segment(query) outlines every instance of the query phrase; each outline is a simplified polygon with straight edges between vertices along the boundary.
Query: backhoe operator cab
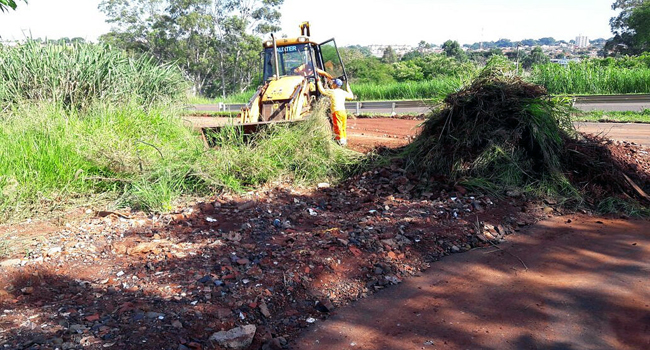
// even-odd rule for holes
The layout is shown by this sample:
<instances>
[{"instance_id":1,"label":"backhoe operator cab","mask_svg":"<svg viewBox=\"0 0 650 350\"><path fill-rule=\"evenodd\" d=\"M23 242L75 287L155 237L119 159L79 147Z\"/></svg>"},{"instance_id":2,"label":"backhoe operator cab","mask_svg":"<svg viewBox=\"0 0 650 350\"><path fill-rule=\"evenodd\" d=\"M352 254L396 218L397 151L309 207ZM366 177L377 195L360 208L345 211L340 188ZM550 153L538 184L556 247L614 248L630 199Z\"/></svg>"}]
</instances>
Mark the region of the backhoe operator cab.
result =
<instances>
[{"instance_id":1,"label":"backhoe operator cab","mask_svg":"<svg viewBox=\"0 0 650 350\"><path fill-rule=\"evenodd\" d=\"M264 42L263 60L263 84L252 97L248 104L241 110L241 122L245 124L281 121L291 121L301 119L311 110L312 102L321 96L316 85L316 79L320 79L324 86L328 86L331 79L338 78L347 82L347 77L334 38L319 44L310 40L309 22L304 22L301 26L301 36L294 38L275 38L272 34L272 40Z\"/></svg>"}]
</instances>

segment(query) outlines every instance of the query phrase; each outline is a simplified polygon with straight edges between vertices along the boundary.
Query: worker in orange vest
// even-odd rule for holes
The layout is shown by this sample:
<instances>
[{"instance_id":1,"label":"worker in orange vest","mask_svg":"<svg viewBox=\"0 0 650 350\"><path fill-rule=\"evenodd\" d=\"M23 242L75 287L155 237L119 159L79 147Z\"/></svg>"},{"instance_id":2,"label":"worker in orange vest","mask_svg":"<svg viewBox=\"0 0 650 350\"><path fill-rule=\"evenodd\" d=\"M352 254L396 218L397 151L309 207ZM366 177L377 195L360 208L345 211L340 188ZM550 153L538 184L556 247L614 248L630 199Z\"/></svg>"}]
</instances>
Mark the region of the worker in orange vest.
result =
<instances>
[{"instance_id":1,"label":"worker in orange vest","mask_svg":"<svg viewBox=\"0 0 650 350\"><path fill-rule=\"evenodd\" d=\"M324 88L319 80L317 84L319 91L324 95L330 98L331 106L333 130L337 143L342 146L347 146L347 136L346 132L347 122L347 113L345 107L345 101L354 99L355 97L351 91L348 83L346 81L346 88L342 89L343 82L339 79L335 79L331 82L335 88L331 89Z\"/></svg>"}]
</instances>

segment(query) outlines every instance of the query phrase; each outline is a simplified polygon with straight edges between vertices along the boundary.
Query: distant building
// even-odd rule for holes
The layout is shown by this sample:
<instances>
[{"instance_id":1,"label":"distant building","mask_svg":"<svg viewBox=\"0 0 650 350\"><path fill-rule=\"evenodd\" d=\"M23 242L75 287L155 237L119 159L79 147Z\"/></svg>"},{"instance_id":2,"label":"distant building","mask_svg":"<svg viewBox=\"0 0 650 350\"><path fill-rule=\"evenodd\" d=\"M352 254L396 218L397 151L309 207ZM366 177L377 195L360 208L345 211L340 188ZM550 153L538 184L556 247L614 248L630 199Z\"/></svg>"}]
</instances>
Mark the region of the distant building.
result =
<instances>
[{"instance_id":1,"label":"distant building","mask_svg":"<svg viewBox=\"0 0 650 350\"><path fill-rule=\"evenodd\" d=\"M372 53L375 57L382 57L383 54L385 49L390 46L393 50L398 56L401 56L413 50L413 46L407 45L369 45L368 48Z\"/></svg>"},{"instance_id":2,"label":"distant building","mask_svg":"<svg viewBox=\"0 0 650 350\"><path fill-rule=\"evenodd\" d=\"M584 48L589 46L590 44L587 36L578 35L575 40L576 46L578 48Z\"/></svg>"}]
</instances>

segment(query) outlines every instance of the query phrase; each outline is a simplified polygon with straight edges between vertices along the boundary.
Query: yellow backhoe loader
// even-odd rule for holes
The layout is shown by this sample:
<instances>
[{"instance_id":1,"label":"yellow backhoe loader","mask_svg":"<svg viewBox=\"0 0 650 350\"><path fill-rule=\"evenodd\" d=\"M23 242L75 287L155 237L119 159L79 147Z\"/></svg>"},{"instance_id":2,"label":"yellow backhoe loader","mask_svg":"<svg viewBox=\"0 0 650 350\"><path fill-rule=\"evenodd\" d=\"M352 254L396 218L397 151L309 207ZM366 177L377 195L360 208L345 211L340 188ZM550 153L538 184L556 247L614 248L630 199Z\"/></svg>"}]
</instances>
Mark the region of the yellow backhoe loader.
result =
<instances>
[{"instance_id":1,"label":"yellow backhoe loader","mask_svg":"<svg viewBox=\"0 0 650 350\"><path fill-rule=\"evenodd\" d=\"M347 82L347 75L334 39L328 40L322 43L316 43L310 39L310 29L309 22L303 22L300 26L300 36L293 38L276 38L272 33L271 40L264 42L263 61L263 83L257 90L239 115L239 124L234 125L243 129L243 134L251 134L257 132L260 127L271 123L300 121L309 113L314 103L321 95L316 86L317 79L321 79L324 86L329 86L330 81L335 77ZM219 128L204 128L203 132L208 142L210 132L215 132Z\"/></svg>"}]
</instances>

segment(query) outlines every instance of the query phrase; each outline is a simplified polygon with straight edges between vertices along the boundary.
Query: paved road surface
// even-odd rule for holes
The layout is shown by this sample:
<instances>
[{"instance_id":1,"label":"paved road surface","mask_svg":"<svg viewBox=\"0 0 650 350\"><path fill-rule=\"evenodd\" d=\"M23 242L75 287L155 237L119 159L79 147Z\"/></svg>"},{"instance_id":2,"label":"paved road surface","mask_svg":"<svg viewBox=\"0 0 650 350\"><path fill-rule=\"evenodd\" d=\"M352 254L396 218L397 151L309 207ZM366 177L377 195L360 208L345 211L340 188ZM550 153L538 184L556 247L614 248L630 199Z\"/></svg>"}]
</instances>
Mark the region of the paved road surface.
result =
<instances>
[{"instance_id":1,"label":"paved road surface","mask_svg":"<svg viewBox=\"0 0 650 350\"><path fill-rule=\"evenodd\" d=\"M417 133L418 125L423 121L413 120L405 120L385 118L359 118L357 119L351 119L348 123L348 133L351 140L355 138L384 138L396 143L392 140L408 140L408 136L411 136ZM606 123L578 122L574 124L578 130L582 132L594 134L601 134L614 140L627 141L650 146L650 124L628 123Z\"/></svg>"},{"instance_id":2,"label":"paved road surface","mask_svg":"<svg viewBox=\"0 0 650 350\"><path fill-rule=\"evenodd\" d=\"M330 319L316 322L297 343L295 349L379 350L464 349L498 350L543 349L552 350L603 349L634 350L650 349L650 222L599 219L584 215L551 218L508 238L508 242L496 248L480 249L447 257L435 263L422 275L337 311Z\"/></svg>"},{"instance_id":3,"label":"paved road surface","mask_svg":"<svg viewBox=\"0 0 650 350\"><path fill-rule=\"evenodd\" d=\"M357 118L348 120L348 132L350 141L354 143L355 139L363 144L368 144L359 149L363 150L372 148L372 144L382 144L392 146L408 143L410 138L418 132L418 125L423 121L386 118ZM650 124L628 123L588 123L580 122L575 124L579 131L594 134L602 134L607 137L617 140L622 140L650 146ZM232 119L226 118L202 117L182 117L186 122L194 127L199 128L205 126L215 126L227 124Z\"/></svg>"},{"instance_id":4,"label":"paved road surface","mask_svg":"<svg viewBox=\"0 0 650 350\"><path fill-rule=\"evenodd\" d=\"M584 104L576 103L575 107L581 110L586 111L634 111L639 112L645 109L650 109L650 102L627 102L625 103L592 103Z\"/></svg>"}]
</instances>

